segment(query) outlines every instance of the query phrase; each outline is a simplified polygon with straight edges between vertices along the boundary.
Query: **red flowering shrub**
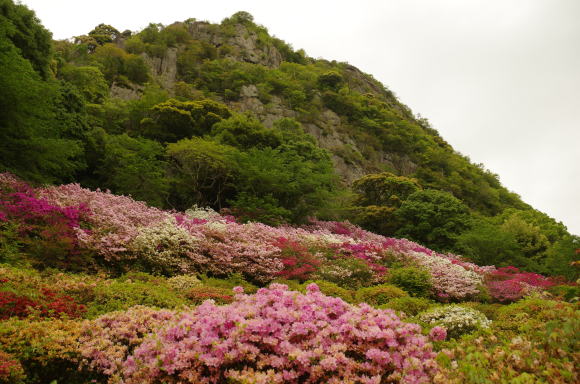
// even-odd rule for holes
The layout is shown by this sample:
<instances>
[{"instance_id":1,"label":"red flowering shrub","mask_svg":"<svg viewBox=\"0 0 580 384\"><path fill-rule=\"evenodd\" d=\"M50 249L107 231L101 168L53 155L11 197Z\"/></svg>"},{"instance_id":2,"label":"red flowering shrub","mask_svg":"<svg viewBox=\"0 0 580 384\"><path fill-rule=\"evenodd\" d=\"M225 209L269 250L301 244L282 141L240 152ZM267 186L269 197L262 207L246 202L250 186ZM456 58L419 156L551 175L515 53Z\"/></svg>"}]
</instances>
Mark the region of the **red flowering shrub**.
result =
<instances>
[{"instance_id":1,"label":"red flowering shrub","mask_svg":"<svg viewBox=\"0 0 580 384\"><path fill-rule=\"evenodd\" d=\"M512 302L520 299L532 291L544 290L556 284L550 279L535 273L521 272L518 268L511 266L499 268L488 274L486 280L487 287L492 298L500 302Z\"/></svg>"},{"instance_id":2,"label":"red flowering shrub","mask_svg":"<svg viewBox=\"0 0 580 384\"><path fill-rule=\"evenodd\" d=\"M277 247L282 251L280 256L284 269L276 274L285 279L294 279L302 281L307 281L311 274L317 270L321 263L317 257L310 253L308 249L303 245L295 241L284 238L278 238L274 244Z\"/></svg>"},{"instance_id":3,"label":"red flowering shrub","mask_svg":"<svg viewBox=\"0 0 580 384\"><path fill-rule=\"evenodd\" d=\"M200 304L209 299L213 300L219 304L224 304L231 303L234 298L231 290L223 288L207 286L199 286L191 289L186 296L195 304Z\"/></svg>"},{"instance_id":4,"label":"red flowering shrub","mask_svg":"<svg viewBox=\"0 0 580 384\"><path fill-rule=\"evenodd\" d=\"M13 317L25 318L34 312L38 312L42 317L58 317L65 315L72 318L76 318L82 316L86 310L85 306L78 304L69 296L58 294L48 289L43 288L40 297L34 300L24 295L19 295L10 291L0 292L0 320L4 320Z\"/></svg>"},{"instance_id":5,"label":"red flowering shrub","mask_svg":"<svg viewBox=\"0 0 580 384\"><path fill-rule=\"evenodd\" d=\"M24 372L20 362L11 355L0 350L0 383L17 383L21 382L24 377Z\"/></svg>"}]
</instances>

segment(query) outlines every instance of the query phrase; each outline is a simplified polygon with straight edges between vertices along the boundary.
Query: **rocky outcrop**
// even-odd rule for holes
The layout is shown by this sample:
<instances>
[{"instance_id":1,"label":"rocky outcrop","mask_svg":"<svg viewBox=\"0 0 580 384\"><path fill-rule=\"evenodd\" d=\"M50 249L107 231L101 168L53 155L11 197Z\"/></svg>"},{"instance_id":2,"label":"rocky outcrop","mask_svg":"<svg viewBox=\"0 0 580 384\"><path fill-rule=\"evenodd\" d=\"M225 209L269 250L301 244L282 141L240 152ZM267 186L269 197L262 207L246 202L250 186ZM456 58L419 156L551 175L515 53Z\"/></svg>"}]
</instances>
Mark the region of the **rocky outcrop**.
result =
<instances>
[{"instance_id":1,"label":"rocky outcrop","mask_svg":"<svg viewBox=\"0 0 580 384\"><path fill-rule=\"evenodd\" d=\"M187 28L191 36L197 40L204 41L217 47L228 46L230 52L225 55L226 58L258 64L270 67L278 67L281 63L283 59L279 51L272 44L266 44L260 40L257 34L243 25L238 24L233 26L233 33L225 33L217 29L216 25L205 22L194 21L186 23Z\"/></svg>"}]
</instances>

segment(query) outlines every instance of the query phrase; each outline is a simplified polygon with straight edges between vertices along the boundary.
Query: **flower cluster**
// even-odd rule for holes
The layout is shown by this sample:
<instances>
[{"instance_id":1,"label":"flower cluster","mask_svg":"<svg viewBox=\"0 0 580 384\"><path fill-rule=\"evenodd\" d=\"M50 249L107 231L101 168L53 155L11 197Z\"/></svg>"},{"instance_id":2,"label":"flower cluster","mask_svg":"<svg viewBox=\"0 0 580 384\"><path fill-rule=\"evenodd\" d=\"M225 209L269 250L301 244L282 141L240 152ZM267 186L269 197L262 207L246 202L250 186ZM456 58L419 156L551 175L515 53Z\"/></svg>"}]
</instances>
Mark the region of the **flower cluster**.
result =
<instances>
[{"instance_id":1,"label":"flower cluster","mask_svg":"<svg viewBox=\"0 0 580 384\"><path fill-rule=\"evenodd\" d=\"M352 306L339 299L322 295L315 284L308 285L306 295L287 290L285 285L273 284L268 288L262 288L254 295L243 294L241 289L236 289L235 303L219 307L209 300L194 310L177 313L136 308L126 312L104 316L87 326L81 345L86 364L110 376L120 378L125 384L163 382L220 383L230 380L258 383L331 383L354 382L379 384L383 382L430 383L437 369L430 343L421 333L419 325L402 322L392 311L376 310L365 304Z\"/></svg>"},{"instance_id":2,"label":"flower cluster","mask_svg":"<svg viewBox=\"0 0 580 384\"><path fill-rule=\"evenodd\" d=\"M436 308L423 313L418 317L420 321L432 325L444 326L448 335L455 338L465 334L470 333L476 330L489 327L491 323L484 314L474 309L455 305L448 305Z\"/></svg>"},{"instance_id":3,"label":"flower cluster","mask_svg":"<svg viewBox=\"0 0 580 384\"><path fill-rule=\"evenodd\" d=\"M487 287L491 296L497 301L502 302L511 302L516 301L533 292L546 289L551 287L556 284L549 279L541 275L533 273L521 272L517 267L509 266L498 269L487 275Z\"/></svg>"},{"instance_id":4,"label":"flower cluster","mask_svg":"<svg viewBox=\"0 0 580 384\"><path fill-rule=\"evenodd\" d=\"M156 225L142 228L137 235L129 245L128 248L134 255L139 255L140 259L154 272L166 274L176 274L191 273L196 271L205 269L210 260L198 252L198 239L190 234L186 229L178 226L175 219L171 218L164 221Z\"/></svg>"}]
</instances>

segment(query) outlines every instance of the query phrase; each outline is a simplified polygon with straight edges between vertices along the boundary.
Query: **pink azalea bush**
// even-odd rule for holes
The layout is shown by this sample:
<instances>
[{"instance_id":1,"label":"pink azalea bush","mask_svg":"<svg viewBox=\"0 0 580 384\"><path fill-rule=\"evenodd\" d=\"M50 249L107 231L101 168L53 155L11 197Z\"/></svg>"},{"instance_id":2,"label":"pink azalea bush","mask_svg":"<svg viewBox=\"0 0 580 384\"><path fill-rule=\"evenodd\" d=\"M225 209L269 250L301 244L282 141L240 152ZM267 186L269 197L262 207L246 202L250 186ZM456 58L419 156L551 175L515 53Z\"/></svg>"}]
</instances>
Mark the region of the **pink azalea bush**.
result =
<instances>
[{"instance_id":1,"label":"pink azalea bush","mask_svg":"<svg viewBox=\"0 0 580 384\"><path fill-rule=\"evenodd\" d=\"M196 308L178 313L137 308L128 312L103 316L86 327L81 343L85 364L126 384L163 382L168 383L223 383L229 381L251 383L385 383L429 383L437 371L434 352L427 338L421 334L421 326L403 322L391 310L377 310L365 304L352 306L339 299L323 295L315 284L308 285L306 294L290 291L285 285L273 284L268 288L263 288L253 295L245 295L240 287L235 288L235 301L230 305L217 306L210 300Z\"/></svg>"},{"instance_id":2,"label":"pink azalea bush","mask_svg":"<svg viewBox=\"0 0 580 384\"><path fill-rule=\"evenodd\" d=\"M135 201L129 197L116 195L109 192L94 191L84 188L77 184L69 184L42 189L39 194L45 199L60 206L86 206L90 213L89 223L90 229L77 229L78 240L86 247L97 252L108 260L113 260L128 256L128 244L139 234L139 229L165 221L171 217L171 213L147 206L144 202Z\"/></svg>"}]
</instances>

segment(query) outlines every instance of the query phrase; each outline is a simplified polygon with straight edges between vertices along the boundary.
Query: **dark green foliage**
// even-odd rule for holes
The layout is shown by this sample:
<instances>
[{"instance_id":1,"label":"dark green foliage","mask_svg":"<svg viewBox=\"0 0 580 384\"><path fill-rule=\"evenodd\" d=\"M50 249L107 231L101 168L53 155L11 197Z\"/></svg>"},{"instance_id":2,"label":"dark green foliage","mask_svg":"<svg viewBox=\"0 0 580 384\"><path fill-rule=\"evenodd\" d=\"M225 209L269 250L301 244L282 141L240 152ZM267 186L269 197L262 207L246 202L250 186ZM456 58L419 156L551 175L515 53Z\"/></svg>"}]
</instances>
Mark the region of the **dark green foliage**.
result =
<instances>
[{"instance_id":1,"label":"dark green foliage","mask_svg":"<svg viewBox=\"0 0 580 384\"><path fill-rule=\"evenodd\" d=\"M330 71L323 74L318 77L318 82L319 86L323 88L327 88L337 90L339 86L344 82L343 78L338 72L334 71Z\"/></svg>"},{"instance_id":2,"label":"dark green foliage","mask_svg":"<svg viewBox=\"0 0 580 384\"><path fill-rule=\"evenodd\" d=\"M33 69L31 62L21 56L20 51L7 36L11 24L2 17L4 21L0 25L0 61L2 65L0 71L0 140L0 171L11 171L24 178L36 181L60 181L69 180L77 170L83 166L79 158L82 150L76 141L65 138L66 130L73 131L74 127L67 125L72 121L67 121L64 127L56 118L68 120L72 112L65 110L65 102L62 98L61 87L57 82L44 82Z\"/></svg>"},{"instance_id":3,"label":"dark green foliage","mask_svg":"<svg viewBox=\"0 0 580 384\"><path fill-rule=\"evenodd\" d=\"M493 223L488 219L483 218L474 222L471 229L463 233L459 236L455 247L460 253L479 265L494 265L499 266L520 265L522 261L523 255L519 246L513 234L504 231L497 225Z\"/></svg>"},{"instance_id":4,"label":"dark green foliage","mask_svg":"<svg viewBox=\"0 0 580 384\"><path fill-rule=\"evenodd\" d=\"M101 181L100 186L111 189L114 193L130 195L135 199L145 201L152 205L160 207L165 206L165 198L168 192L168 181L165 175L166 162L163 160L164 154L163 148L159 143L142 138L134 138L124 135L105 135L103 153L95 172Z\"/></svg>"},{"instance_id":5,"label":"dark green foliage","mask_svg":"<svg viewBox=\"0 0 580 384\"><path fill-rule=\"evenodd\" d=\"M45 80L49 78L51 54L51 40L52 36L50 32L42 26L35 13L24 5L16 4L10 0L0 0L0 24L2 25L0 33L0 39L7 39L17 48L22 57L30 62L34 70ZM7 48L2 47L2 52ZM4 67L4 60L2 60L3 65Z\"/></svg>"},{"instance_id":6,"label":"dark green foliage","mask_svg":"<svg viewBox=\"0 0 580 384\"><path fill-rule=\"evenodd\" d=\"M418 182L414 179L402 176L397 176L388 172L384 172L379 174L368 174L357 180L353 184L353 191L357 193L355 204L363 206L372 205L380 205L392 207L400 207L402 203L412 194L420 189Z\"/></svg>"},{"instance_id":7,"label":"dark green foliage","mask_svg":"<svg viewBox=\"0 0 580 384\"><path fill-rule=\"evenodd\" d=\"M470 226L470 217L468 208L458 199L446 192L434 190L422 190L413 193L405 200L395 214L402 224L396 235L405 237L423 244L433 249L440 250L447 250L452 249L458 236Z\"/></svg>"},{"instance_id":8,"label":"dark green foliage","mask_svg":"<svg viewBox=\"0 0 580 384\"><path fill-rule=\"evenodd\" d=\"M423 269L415 267L405 267L401 268L393 268L388 271L388 282L396 286L401 288L412 296L417 297L426 297L430 295L432 286L430 273Z\"/></svg>"},{"instance_id":9,"label":"dark green foliage","mask_svg":"<svg viewBox=\"0 0 580 384\"><path fill-rule=\"evenodd\" d=\"M233 184L237 173L238 166L233 160L234 154L238 152L235 148L212 141L199 138L191 138L167 145L167 154L169 161L168 174L172 182L172 192L170 197L171 205L178 209L186 209L194 205L203 206L211 205L219 209L224 205L226 198L232 194L235 188Z\"/></svg>"},{"instance_id":10,"label":"dark green foliage","mask_svg":"<svg viewBox=\"0 0 580 384\"><path fill-rule=\"evenodd\" d=\"M270 148L277 148L281 143L280 133L274 130L265 128L259 121L252 117L245 115L235 115L227 119L219 122L214 125L211 131L212 136L216 137L220 142L245 150L256 147L261 148L269 147Z\"/></svg>"},{"instance_id":11,"label":"dark green foliage","mask_svg":"<svg viewBox=\"0 0 580 384\"><path fill-rule=\"evenodd\" d=\"M580 301L580 286L576 285L560 285L549 288L549 292L556 296L561 298L567 301Z\"/></svg>"},{"instance_id":12,"label":"dark green foliage","mask_svg":"<svg viewBox=\"0 0 580 384\"><path fill-rule=\"evenodd\" d=\"M88 36L92 37L96 41L98 45L103 45L106 43L112 43L121 35L119 31L112 26L101 23L88 33Z\"/></svg>"},{"instance_id":13,"label":"dark green foliage","mask_svg":"<svg viewBox=\"0 0 580 384\"><path fill-rule=\"evenodd\" d=\"M330 160L327 158L316 161L305 159L295 148L280 148L274 149L267 147L263 149L253 148L246 152L236 153L235 162L239 165L237 189L260 199L270 200L272 205L288 210L288 215L283 218L293 222L302 222L309 216L315 215L317 211L327 204L335 189L335 177ZM235 198L232 204L236 205Z\"/></svg>"}]
</instances>

